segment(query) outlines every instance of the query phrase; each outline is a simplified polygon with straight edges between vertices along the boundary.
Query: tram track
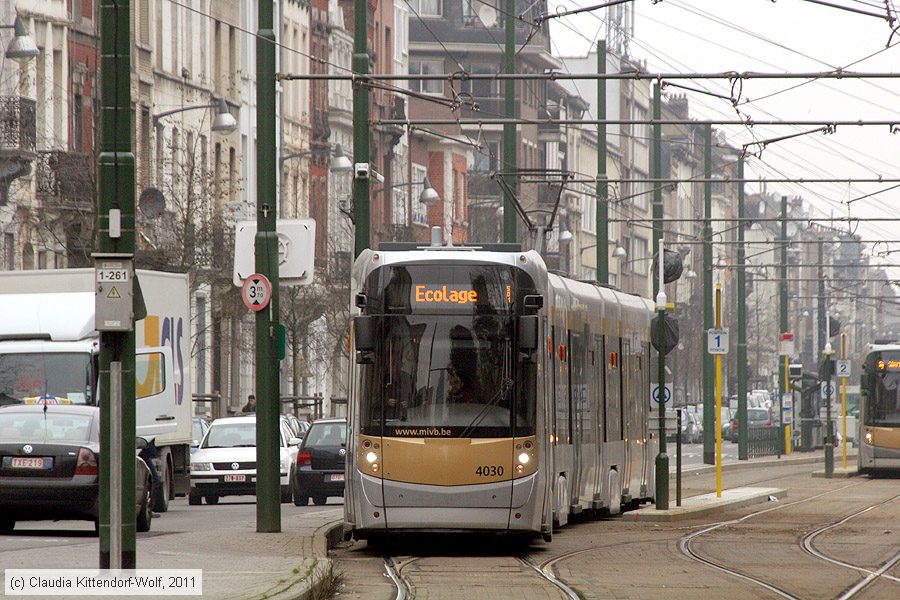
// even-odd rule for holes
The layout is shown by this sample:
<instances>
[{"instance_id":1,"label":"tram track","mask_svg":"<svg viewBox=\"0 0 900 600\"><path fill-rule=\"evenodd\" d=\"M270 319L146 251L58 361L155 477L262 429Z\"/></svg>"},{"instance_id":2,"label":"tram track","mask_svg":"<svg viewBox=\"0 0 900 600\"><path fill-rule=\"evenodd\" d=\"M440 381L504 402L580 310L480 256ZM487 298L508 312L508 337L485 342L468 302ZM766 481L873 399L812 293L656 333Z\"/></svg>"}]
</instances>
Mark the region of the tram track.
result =
<instances>
[{"instance_id":1,"label":"tram track","mask_svg":"<svg viewBox=\"0 0 900 600\"><path fill-rule=\"evenodd\" d=\"M900 495L896 495L890 498L859 510L837 521L830 522L806 534L799 542L800 547L814 558L861 573L863 577L836 595L836 600L850 600L858 596L873 583L879 580L900 583L900 579L888 573L900 562L900 552L893 555L876 569L870 569L833 558L816 549L813 543L818 536L842 525L855 518L895 501ZM763 514L793 507L865 483L858 482L812 496L808 498L753 512L740 518L712 524L682 537L678 543L679 550L683 555L706 566L761 587L781 597L799 600L803 598L770 582L727 566L701 554L692 547L692 543L701 536L726 527L739 524Z\"/></svg>"},{"instance_id":2,"label":"tram track","mask_svg":"<svg viewBox=\"0 0 900 600\"><path fill-rule=\"evenodd\" d=\"M412 557L404 559L388 556L383 558L385 574L393 583L396 589L395 600L414 600L416 596L416 587L404 573L403 569L427 557ZM553 571L552 566L559 558L549 560L542 564L538 564L524 557L515 557L516 561L523 567L525 572L535 574L558 590L566 600L582 600L581 596L558 577Z\"/></svg>"},{"instance_id":3,"label":"tram track","mask_svg":"<svg viewBox=\"0 0 900 600\"><path fill-rule=\"evenodd\" d=\"M893 576L889 572L896 564L900 563L900 552L896 553L874 570L836 559L822 552L815 547L814 542L817 537L829 531L841 526L854 519L900 498L900 494L855 512L835 522L822 526L804 536L801 541L801 547L809 554L825 562L862 573L863 577L838 596L838 600L848 600L859 594L879 578L896 583L900 583L900 577Z\"/></svg>"}]
</instances>

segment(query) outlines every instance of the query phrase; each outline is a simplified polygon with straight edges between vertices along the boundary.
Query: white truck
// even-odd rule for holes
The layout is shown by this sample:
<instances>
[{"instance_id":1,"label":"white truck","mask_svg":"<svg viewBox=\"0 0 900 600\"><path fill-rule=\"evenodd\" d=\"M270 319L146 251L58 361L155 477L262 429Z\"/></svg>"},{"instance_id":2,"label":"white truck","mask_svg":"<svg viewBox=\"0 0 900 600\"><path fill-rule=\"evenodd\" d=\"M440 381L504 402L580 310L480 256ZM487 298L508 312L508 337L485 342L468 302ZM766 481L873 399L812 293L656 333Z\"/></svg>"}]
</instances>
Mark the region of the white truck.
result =
<instances>
[{"instance_id":1,"label":"white truck","mask_svg":"<svg viewBox=\"0 0 900 600\"><path fill-rule=\"evenodd\" d=\"M0 271L0 404L25 403L98 404L99 338L95 327L95 273L93 269ZM192 434L191 321L188 275L138 270L137 276L147 310L147 317L136 322L136 427L138 436L155 441L158 450L157 467L163 481L162 492L154 499L154 510L167 511L169 499L188 492Z\"/></svg>"}]
</instances>

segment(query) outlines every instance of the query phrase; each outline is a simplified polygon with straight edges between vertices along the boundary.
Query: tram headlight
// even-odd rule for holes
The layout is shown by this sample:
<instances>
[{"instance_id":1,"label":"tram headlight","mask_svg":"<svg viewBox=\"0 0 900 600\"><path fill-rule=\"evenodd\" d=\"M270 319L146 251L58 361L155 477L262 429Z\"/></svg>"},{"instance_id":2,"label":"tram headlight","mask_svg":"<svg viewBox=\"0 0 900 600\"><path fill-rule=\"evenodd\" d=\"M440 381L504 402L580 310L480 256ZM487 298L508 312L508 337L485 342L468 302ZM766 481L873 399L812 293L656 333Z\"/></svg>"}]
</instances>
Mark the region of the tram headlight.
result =
<instances>
[{"instance_id":1,"label":"tram headlight","mask_svg":"<svg viewBox=\"0 0 900 600\"><path fill-rule=\"evenodd\" d=\"M368 463L374 463L378 460L378 456L375 452L369 451L365 456L366 459Z\"/></svg>"},{"instance_id":2,"label":"tram headlight","mask_svg":"<svg viewBox=\"0 0 900 600\"><path fill-rule=\"evenodd\" d=\"M864 435L864 442L871 445L873 442L873 436L872 432L867 430Z\"/></svg>"},{"instance_id":3,"label":"tram headlight","mask_svg":"<svg viewBox=\"0 0 900 600\"><path fill-rule=\"evenodd\" d=\"M523 452L518 457L518 461L523 465L527 464L529 462L530 458L528 454Z\"/></svg>"}]
</instances>

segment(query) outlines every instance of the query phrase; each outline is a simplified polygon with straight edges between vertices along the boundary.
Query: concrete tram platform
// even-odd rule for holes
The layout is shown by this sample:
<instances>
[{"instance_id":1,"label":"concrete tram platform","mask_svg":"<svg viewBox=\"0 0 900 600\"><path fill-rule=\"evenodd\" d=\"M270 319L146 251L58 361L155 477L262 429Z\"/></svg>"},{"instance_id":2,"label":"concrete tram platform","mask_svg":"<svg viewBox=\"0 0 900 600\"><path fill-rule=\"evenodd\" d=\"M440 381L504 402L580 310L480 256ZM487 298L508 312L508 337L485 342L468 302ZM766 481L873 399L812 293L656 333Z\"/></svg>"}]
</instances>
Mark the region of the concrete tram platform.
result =
<instances>
[{"instance_id":1,"label":"concrete tram platform","mask_svg":"<svg viewBox=\"0 0 900 600\"><path fill-rule=\"evenodd\" d=\"M780 500L786 496L786 490L780 488L764 487L739 487L722 490L721 497L717 497L715 492L684 498L680 507L675 506L675 497L670 497L669 510L658 510L652 505L622 514L622 520L635 521L670 522L712 516L723 513L728 509L737 508L759 503Z\"/></svg>"},{"instance_id":2,"label":"concrete tram platform","mask_svg":"<svg viewBox=\"0 0 900 600\"><path fill-rule=\"evenodd\" d=\"M859 475L856 465L852 465L845 468L839 466L835 466L832 473L831 478L851 478ZM826 477L824 468L812 472L812 477L817 478L824 478Z\"/></svg>"}]
</instances>

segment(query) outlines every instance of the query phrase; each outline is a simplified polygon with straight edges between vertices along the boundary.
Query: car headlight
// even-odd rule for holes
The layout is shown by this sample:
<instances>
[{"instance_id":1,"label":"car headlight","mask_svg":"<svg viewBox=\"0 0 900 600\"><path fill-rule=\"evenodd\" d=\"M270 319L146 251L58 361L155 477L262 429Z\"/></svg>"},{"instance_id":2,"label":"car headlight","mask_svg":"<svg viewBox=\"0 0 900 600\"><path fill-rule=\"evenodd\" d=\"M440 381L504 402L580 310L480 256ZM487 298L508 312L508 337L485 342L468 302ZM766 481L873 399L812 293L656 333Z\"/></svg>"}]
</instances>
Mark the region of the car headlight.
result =
<instances>
[{"instance_id":1,"label":"car headlight","mask_svg":"<svg viewBox=\"0 0 900 600\"><path fill-rule=\"evenodd\" d=\"M205 462L195 462L191 464L191 471L211 471L211 463Z\"/></svg>"}]
</instances>

